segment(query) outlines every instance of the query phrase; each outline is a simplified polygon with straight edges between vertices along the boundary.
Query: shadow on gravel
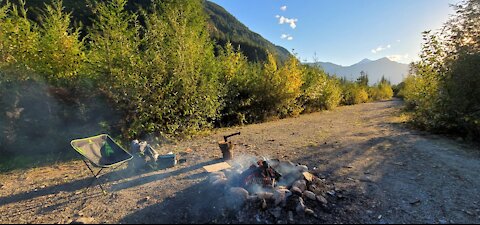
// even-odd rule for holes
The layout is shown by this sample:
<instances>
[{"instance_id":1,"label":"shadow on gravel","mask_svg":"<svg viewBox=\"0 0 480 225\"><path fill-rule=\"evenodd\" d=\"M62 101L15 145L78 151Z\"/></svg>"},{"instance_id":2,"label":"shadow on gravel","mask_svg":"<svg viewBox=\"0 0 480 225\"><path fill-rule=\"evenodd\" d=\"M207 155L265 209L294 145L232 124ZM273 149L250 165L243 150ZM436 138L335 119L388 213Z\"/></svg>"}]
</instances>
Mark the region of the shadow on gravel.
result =
<instances>
[{"instance_id":1,"label":"shadow on gravel","mask_svg":"<svg viewBox=\"0 0 480 225\"><path fill-rule=\"evenodd\" d=\"M205 181L176 193L175 197L166 199L165 201L159 204L147 207L131 214L123 218L119 223L135 224L142 223L151 224L155 223L162 224L195 224L222 223L218 220L226 217L224 209L227 208L224 199L220 198L218 191L213 191L207 181Z\"/></svg>"},{"instance_id":2,"label":"shadow on gravel","mask_svg":"<svg viewBox=\"0 0 480 225\"><path fill-rule=\"evenodd\" d=\"M31 200L36 198L54 195L64 192L71 193L75 193L88 187L91 183L93 178L91 177L86 178L68 183L61 184L43 188L13 195L0 197L0 206L8 205L8 204ZM108 191L113 192L137 186L164 179L172 176L176 176L185 173L202 168L204 166L220 162L220 160L212 160L210 161L194 165L176 170L134 179L116 184L107 189ZM103 176L91 187L86 191L93 193L97 193L100 191L96 183L106 184L129 179L153 171L133 172L127 169L120 170L113 171Z\"/></svg>"}]
</instances>

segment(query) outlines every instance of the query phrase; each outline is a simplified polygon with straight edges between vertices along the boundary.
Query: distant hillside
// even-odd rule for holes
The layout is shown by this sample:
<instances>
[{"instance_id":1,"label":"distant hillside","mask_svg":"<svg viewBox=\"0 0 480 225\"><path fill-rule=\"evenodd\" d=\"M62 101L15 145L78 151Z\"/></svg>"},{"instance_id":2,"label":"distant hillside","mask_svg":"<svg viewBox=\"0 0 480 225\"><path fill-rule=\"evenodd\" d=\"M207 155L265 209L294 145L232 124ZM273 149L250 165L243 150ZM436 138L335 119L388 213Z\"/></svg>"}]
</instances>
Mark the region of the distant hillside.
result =
<instances>
[{"instance_id":1,"label":"distant hillside","mask_svg":"<svg viewBox=\"0 0 480 225\"><path fill-rule=\"evenodd\" d=\"M267 50L276 55L280 61L284 61L291 55L289 51L282 47L273 44L258 34L252 31L233 16L222 7L210 1L204 1L205 11L209 17L208 28L212 38L219 45L224 46L227 41L230 41L235 47L240 46L243 53L247 56L250 61L261 61L266 60ZM87 5L88 0L62 0L66 11L71 12L76 22L81 22L88 27L91 23L92 14ZM30 12L30 17L35 19L39 12L37 8L43 7L45 2L52 2L49 0L27 0L26 2ZM135 11L141 7L146 9L151 4L151 0L130 0L127 6L127 10ZM15 3L17 0L13 0Z\"/></svg>"},{"instance_id":2,"label":"distant hillside","mask_svg":"<svg viewBox=\"0 0 480 225\"><path fill-rule=\"evenodd\" d=\"M383 75L393 83L391 84L399 84L408 73L409 69L409 65L396 62L391 60L387 58L382 58L374 61L367 59L365 59L360 62L353 65L347 67L327 62L320 62L316 64L319 66L326 72L332 75L336 75L340 77L345 77L349 80L356 80L359 76L362 71L366 72L369 76L370 84L374 84L380 80ZM310 65L314 65L313 63L309 63Z\"/></svg>"},{"instance_id":3,"label":"distant hillside","mask_svg":"<svg viewBox=\"0 0 480 225\"><path fill-rule=\"evenodd\" d=\"M257 61L266 59L266 50L277 55L282 62L290 56L290 52L284 48L273 44L257 33L253 32L222 7L210 1L205 1L205 7L206 11L210 18L210 24L209 29L211 36L215 39L222 45L227 41L230 41L235 47L239 45L246 56L251 60Z\"/></svg>"}]
</instances>

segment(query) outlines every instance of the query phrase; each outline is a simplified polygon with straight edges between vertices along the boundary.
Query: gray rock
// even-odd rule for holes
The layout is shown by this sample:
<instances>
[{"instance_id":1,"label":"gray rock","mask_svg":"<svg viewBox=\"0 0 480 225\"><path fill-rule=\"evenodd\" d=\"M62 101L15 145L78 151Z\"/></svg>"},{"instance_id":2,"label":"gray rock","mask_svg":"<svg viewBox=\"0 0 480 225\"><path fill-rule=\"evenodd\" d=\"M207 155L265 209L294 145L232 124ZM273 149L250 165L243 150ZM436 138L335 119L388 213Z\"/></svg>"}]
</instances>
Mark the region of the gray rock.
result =
<instances>
[{"instance_id":1,"label":"gray rock","mask_svg":"<svg viewBox=\"0 0 480 225\"><path fill-rule=\"evenodd\" d=\"M327 195L328 193L329 195L334 197L336 194L337 193L333 190L329 191L327 191Z\"/></svg>"},{"instance_id":2,"label":"gray rock","mask_svg":"<svg viewBox=\"0 0 480 225\"><path fill-rule=\"evenodd\" d=\"M373 183L373 180L368 176L364 176L360 178L359 181L367 183Z\"/></svg>"},{"instance_id":3,"label":"gray rock","mask_svg":"<svg viewBox=\"0 0 480 225\"><path fill-rule=\"evenodd\" d=\"M247 199L247 201L254 203L260 201L260 198L258 196L254 195L253 196L249 196Z\"/></svg>"},{"instance_id":4,"label":"gray rock","mask_svg":"<svg viewBox=\"0 0 480 225\"><path fill-rule=\"evenodd\" d=\"M244 202L248 199L249 195L248 191L242 188L236 187L232 187L234 188L230 188L229 191L230 197L234 199L233 200L239 203L243 203Z\"/></svg>"},{"instance_id":5,"label":"gray rock","mask_svg":"<svg viewBox=\"0 0 480 225\"><path fill-rule=\"evenodd\" d=\"M327 199L324 197L320 195L317 195L316 198L316 200L320 203L324 205L327 205L328 203Z\"/></svg>"},{"instance_id":6,"label":"gray rock","mask_svg":"<svg viewBox=\"0 0 480 225\"><path fill-rule=\"evenodd\" d=\"M225 173L223 172L217 171L215 172L211 172L211 176L215 176L226 177Z\"/></svg>"},{"instance_id":7,"label":"gray rock","mask_svg":"<svg viewBox=\"0 0 480 225\"><path fill-rule=\"evenodd\" d=\"M273 200L274 198L274 194L269 192L260 192L255 194L261 199L264 199L268 201L269 200Z\"/></svg>"},{"instance_id":8,"label":"gray rock","mask_svg":"<svg viewBox=\"0 0 480 225\"><path fill-rule=\"evenodd\" d=\"M309 216L316 217L317 217L317 216L313 210L308 208L306 209L305 210L305 214Z\"/></svg>"},{"instance_id":9,"label":"gray rock","mask_svg":"<svg viewBox=\"0 0 480 225\"><path fill-rule=\"evenodd\" d=\"M300 188L293 186L295 187L292 187L290 191L292 192L290 193L300 196L302 196L302 192L303 193Z\"/></svg>"},{"instance_id":10,"label":"gray rock","mask_svg":"<svg viewBox=\"0 0 480 225\"><path fill-rule=\"evenodd\" d=\"M303 196L307 198L308 199L315 201L316 200L316 196L313 192L309 191L304 191L303 194Z\"/></svg>"},{"instance_id":11,"label":"gray rock","mask_svg":"<svg viewBox=\"0 0 480 225\"><path fill-rule=\"evenodd\" d=\"M292 186L292 187L296 187L300 189L302 192L302 193L307 189L307 185L306 181L302 179L303 180L298 180L295 182L294 183Z\"/></svg>"},{"instance_id":12,"label":"gray rock","mask_svg":"<svg viewBox=\"0 0 480 225\"><path fill-rule=\"evenodd\" d=\"M213 184L216 181L220 179L226 179L226 177L223 173L221 174L211 174L209 177L209 182Z\"/></svg>"},{"instance_id":13,"label":"gray rock","mask_svg":"<svg viewBox=\"0 0 480 225\"><path fill-rule=\"evenodd\" d=\"M306 207L302 198L299 198L299 201L297 205L296 210L297 214L303 215L305 212Z\"/></svg>"}]
</instances>

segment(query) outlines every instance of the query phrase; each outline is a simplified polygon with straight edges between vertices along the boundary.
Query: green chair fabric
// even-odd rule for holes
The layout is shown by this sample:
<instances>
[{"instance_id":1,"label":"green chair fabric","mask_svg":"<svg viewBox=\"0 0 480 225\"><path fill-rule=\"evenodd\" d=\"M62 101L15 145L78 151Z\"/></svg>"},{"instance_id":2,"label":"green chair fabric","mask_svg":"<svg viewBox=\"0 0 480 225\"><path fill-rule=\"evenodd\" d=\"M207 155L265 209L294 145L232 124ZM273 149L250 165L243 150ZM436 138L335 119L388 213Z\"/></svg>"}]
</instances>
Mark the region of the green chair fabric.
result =
<instances>
[{"instance_id":1,"label":"green chair fabric","mask_svg":"<svg viewBox=\"0 0 480 225\"><path fill-rule=\"evenodd\" d=\"M83 156L82 160L88 168L93 176L92 182L86 188L87 191L102 175L102 171L106 168L111 168L107 170L114 170L120 166L124 163L132 159L134 157L113 140L110 136L106 134L102 134L97 136L81 139L71 141L71 145L77 152ZM87 159L92 166L101 168L96 173L91 166L87 163ZM105 195L107 193L101 183L97 183Z\"/></svg>"},{"instance_id":2,"label":"green chair fabric","mask_svg":"<svg viewBox=\"0 0 480 225\"><path fill-rule=\"evenodd\" d=\"M132 159L134 157L113 140L110 136L106 134L102 134L97 136L81 139L71 141L71 146L80 154L90 161L94 165L98 167L107 168L112 167L125 162Z\"/></svg>"}]
</instances>

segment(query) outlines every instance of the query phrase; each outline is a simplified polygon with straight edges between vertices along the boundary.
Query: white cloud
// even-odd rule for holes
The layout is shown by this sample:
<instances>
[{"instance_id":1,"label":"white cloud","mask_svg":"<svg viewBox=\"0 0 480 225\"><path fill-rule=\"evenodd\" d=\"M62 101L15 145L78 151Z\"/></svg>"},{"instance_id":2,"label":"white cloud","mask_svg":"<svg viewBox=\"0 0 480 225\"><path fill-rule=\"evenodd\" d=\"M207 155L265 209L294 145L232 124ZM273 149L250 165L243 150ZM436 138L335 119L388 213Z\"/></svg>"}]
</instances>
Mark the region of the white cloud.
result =
<instances>
[{"instance_id":1,"label":"white cloud","mask_svg":"<svg viewBox=\"0 0 480 225\"><path fill-rule=\"evenodd\" d=\"M298 21L298 19L290 18L285 18L287 17L277 15L276 18L279 19L279 24L289 24L292 29L295 29L297 25L296 24Z\"/></svg>"},{"instance_id":2,"label":"white cloud","mask_svg":"<svg viewBox=\"0 0 480 225\"><path fill-rule=\"evenodd\" d=\"M285 11L287 10L287 6L285 5L281 7L280 6L280 10Z\"/></svg>"},{"instance_id":3,"label":"white cloud","mask_svg":"<svg viewBox=\"0 0 480 225\"><path fill-rule=\"evenodd\" d=\"M405 55L398 54L394 54L396 55L391 55L387 56L387 58L393 61L399 62L406 61L410 60L410 58L409 54L403 54Z\"/></svg>"},{"instance_id":4,"label":"white cloud","mask_svg":"<svg viewBox=\"0 0 480 225\"><path fill-rule=\"evenodd\" d=\"M383 46L380 46L376 48L371 50L371 52L375 54L385 50L388 49L390 49L392 46L390 44L385 47Z\"/></svg>"},{"instance_id":5,"label":"white cloud","mask_svg":"<svg viewBox=\"0 0 480 225\"><path fill-rule=\"evenodd\" d=\"M285 39L289 41L293 40L293 36L292 36L288 34L282 34L281 37L281 39Z\"/></svg>"}]
</instances>

